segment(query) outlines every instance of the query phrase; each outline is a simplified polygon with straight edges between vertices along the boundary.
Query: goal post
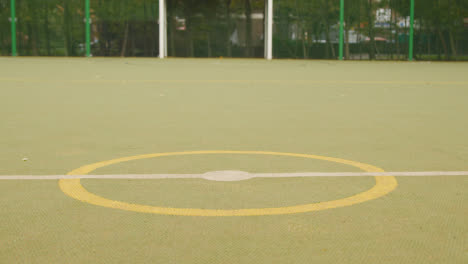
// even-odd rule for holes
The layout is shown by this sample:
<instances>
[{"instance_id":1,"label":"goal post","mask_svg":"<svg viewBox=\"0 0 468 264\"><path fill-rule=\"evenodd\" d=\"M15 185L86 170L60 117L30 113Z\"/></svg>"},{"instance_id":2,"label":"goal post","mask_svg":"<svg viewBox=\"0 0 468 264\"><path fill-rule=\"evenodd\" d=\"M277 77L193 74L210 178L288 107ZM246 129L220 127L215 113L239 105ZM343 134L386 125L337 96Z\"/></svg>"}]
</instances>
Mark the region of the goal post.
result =
<instances>
[{"instance_id":1,"label":"goal post","mask_svg":"<svg viewBox=\"0 0 468 264\"><path fill-rule=\"evenodd\" d=\"M273 0L266 0L265 3L265 30L264 28L265 34L264 32L265 40L265 59L270 60L272 59L273 47Z\"/></svg>"},{"instance_id":2,"label":"goal post","mask_svg":"<svg viewBox=\"0 0 468 264\"><path fill-rule=\"evenodd\" d=\"M166 8L166 0L159 0L159 58L165 58L167 55L167 20L166 16L167 12Z\"/></svg>"}]
</instances>

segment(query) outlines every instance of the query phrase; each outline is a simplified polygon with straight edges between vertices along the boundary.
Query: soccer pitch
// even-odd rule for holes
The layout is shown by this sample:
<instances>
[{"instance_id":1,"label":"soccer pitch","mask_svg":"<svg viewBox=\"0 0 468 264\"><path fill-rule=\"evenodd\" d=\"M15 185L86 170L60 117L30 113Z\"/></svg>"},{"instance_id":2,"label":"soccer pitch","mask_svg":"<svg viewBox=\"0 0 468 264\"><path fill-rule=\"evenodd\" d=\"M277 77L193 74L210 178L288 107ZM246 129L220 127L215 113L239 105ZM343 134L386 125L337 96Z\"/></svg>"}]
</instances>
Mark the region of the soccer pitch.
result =
<instances>
[{"instance_id":1,"label":"soccer pitch","mask_svg":"<svg viewBox=\"0 0 468 264\"><path fill-rule=\"evenodd\" d=\"M0 263L366 263L466 263L468 259L468 142L467 138L468 122L468 63L314 61L227 59L40 58L4 58L0 59L0 215L3 221L0 230Z\"/></svg>"}]
</instances>

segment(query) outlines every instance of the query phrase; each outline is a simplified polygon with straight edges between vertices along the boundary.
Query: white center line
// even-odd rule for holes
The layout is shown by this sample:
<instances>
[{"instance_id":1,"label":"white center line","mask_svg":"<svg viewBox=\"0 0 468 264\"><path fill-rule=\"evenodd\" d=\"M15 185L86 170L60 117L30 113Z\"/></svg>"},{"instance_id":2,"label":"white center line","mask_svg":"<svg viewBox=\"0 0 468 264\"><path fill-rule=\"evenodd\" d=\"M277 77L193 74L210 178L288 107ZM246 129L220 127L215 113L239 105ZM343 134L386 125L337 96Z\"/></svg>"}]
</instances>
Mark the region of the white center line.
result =
<instances>
[{"instance_id":1,"label":"white center line","mask_svg":"<svg viewBox=\"0 0 468 264\"><path fill-rule=\"evenodd\" d=\"M280 173L242 173L242 179L259 178L281 178L304 177L352 177L375 176L468 176L468 171L402 171L398 172L302 172ZM210 179L218 177L223 178L224 176L235 177L236 175L231 172L225 175L221 171L216 173L194 174L124 174L102 175L0 175L0 180L48 180L71 179L182 179L205 178L209 175Z\"/></svg>"}]
</instances>

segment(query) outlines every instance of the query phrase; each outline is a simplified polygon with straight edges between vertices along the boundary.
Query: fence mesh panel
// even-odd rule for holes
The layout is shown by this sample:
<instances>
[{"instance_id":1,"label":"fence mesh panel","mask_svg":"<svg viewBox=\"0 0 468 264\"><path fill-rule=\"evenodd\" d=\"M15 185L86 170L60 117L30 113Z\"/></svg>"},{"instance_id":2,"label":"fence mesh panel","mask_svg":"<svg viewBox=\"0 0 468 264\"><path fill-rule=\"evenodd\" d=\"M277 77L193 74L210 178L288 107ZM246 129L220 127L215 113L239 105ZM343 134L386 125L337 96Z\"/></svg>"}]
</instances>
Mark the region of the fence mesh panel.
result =
<instances>
[{"instance_id":1,"label":"fence mesh panel","mask_svg":"<svg viewBox=\"0 0 468 264\"><path fill-rule=\"evenodd\" d=\"M340 4L339 0L276 0L274 3L273 57L278 58L293 58L334 59L338 58L339 24L339 18Z\"/></svg>"},{"instance_id":2,"label":"fence mesh panel","mask_svg":"<svg viewBox=\"0 0 468 264\"><path fill-rule=\"evenodd\" d=\"M167 43L168 55L174 57L233 57L260 58L265 56L265 9L267 0L166 0L167 12ZM343 55L346 60L408 60L410 51L410 14L411 0L345 0L344 17L344 35ZM337 59L339 55L340 19L340 0L273 0L273 58ZM16 45L18 56L85 56L85 0L16 0ZM95 56L130 56L155 57L159 55L159 0L90 0L91 27L90 34L91 53ZM468 0L415 0L413 56L415 60L468 60ZM0 0L0 55L12 55L11 20L11 0Z\"/></svg>"},{"instance_id":3,"label":"fence mesh panel","mask_svg":"<svg viewBox=\"0 0 468 264\"><path fill-rule=\"evenodd\" d=\"M344 34L345 44L344 53L346 59L358 60L365 59L394 60L407 60L409 49L410 13L410 1L406 0L384 0L380 1L358 0L349 0L346 2L345 15L345 29Z\"/></svg>"},{"instance_id":4,"label":"fence mesh panel","mask_svg":"<svg viewBox=\"0 0 468 264\"><path fill-rule=\"evenodd\" d=\"M16 34L18 50L18 55L51 56L83 56L85 44L84 11L84 0L16 0L17 31Z\"/></svg>"},{"instance_id":5,"label":"fence mesh panel","mask_svg":"<svg viewBox=\"0 0 468 264\"><path fill-rule=\"evenodd\" d=\"M10 18L10 1L8 0L0 0L0 55L10 55L11 53L11 34L9 18Z\"/></svg>"},{"instance_id":6,"label":"fence mesh panel","mask_svg":"<svg viewBox=\"0 0 468 264\"><path fill-rule=\"evenodd\" d=\"M414 55L417 60L468 60L468 0L447 0L443 1L433 0L415 0L416 7L422 7L415 9L415 40Z\"/></svg>"},{"instance_id":7,"label":"fence mesh panel","mask_svg":"<svg viewBox=\"0 0 468 264\"><path fill-rule=\"evenodd\" d=\"M261 0L208 0L204 1L186 0L169 0L167 4L168 20L168 55L178 57L264 57L264 20L265 2Z\"/></svg>"},{"instance_id":8,"label":"fence mesh panel","mask_svg":"<svg viewBox=\"0 0 468 264\"><path fill-rule=\"evenodd\" d=\"M158 0L141 0L137 1L123 0L91 0L91 17L92 21L91 28L91 51L94 56L135 56L154 57L159 55L159 28L158 24L159 10L159 5Z\"/></svg>"}]
</instances>

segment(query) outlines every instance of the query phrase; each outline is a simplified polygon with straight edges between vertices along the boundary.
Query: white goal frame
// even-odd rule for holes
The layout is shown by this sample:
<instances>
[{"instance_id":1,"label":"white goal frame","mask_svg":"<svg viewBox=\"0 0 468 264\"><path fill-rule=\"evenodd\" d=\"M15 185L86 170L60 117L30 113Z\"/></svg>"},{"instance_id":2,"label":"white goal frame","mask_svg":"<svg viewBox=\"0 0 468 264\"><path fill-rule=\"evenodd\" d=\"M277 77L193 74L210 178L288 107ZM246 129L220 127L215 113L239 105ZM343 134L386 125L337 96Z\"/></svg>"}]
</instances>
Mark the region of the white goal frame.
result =
<instances>
[{"instance_id":1,"label":"white goal frame","mask_svg":"<svg viewBox=\"0 0 468 264\"><path fill-rule=\"evenodd\" d=\"M265 14L264 45L265 54L264 55L265 59L270 60L273 58L273 11L273 0L265 0ZM163 58L167 57L167 9L166 0L159 0L159 58L163 59Z\"/></svg>"}]
</instances>

